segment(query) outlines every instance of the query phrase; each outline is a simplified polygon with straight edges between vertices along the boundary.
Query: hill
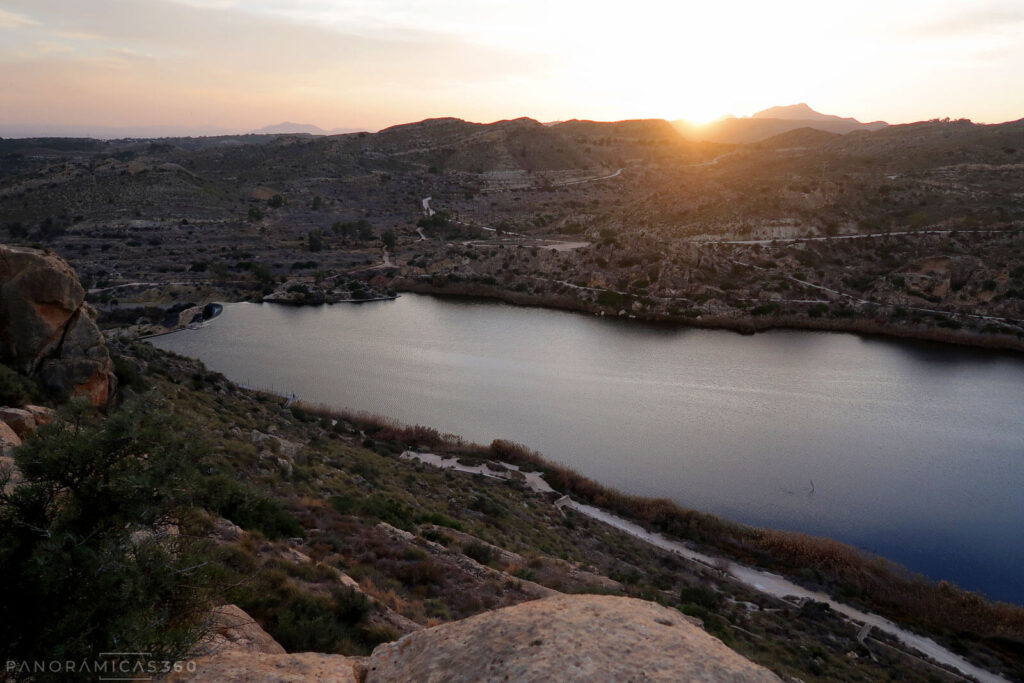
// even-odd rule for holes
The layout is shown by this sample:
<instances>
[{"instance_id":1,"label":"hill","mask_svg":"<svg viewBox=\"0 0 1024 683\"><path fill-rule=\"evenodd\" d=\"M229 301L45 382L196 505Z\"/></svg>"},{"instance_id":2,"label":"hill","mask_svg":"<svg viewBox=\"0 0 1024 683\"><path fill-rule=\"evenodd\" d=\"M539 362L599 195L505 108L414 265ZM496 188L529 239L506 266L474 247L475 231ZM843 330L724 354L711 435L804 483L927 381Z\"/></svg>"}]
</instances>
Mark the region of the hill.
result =
<instances>
[{"instance_id":1,"label":"hill","mask_svg":"<svg viewBox=\"0 0 1024 683\"><path fill-rule=\"evenodd\" d=\"M680 133L691 139L728 144L747 144L757 142L793 130L806 127L821 131L840 134L864 130L878 130L888 125L881 121L862 123L853 118L822 114L802 103L794 105L772 107L761 111L748 118L727 117L705 125L696 125L681 119L673 122Z\"/></svg>"}]
</instances>

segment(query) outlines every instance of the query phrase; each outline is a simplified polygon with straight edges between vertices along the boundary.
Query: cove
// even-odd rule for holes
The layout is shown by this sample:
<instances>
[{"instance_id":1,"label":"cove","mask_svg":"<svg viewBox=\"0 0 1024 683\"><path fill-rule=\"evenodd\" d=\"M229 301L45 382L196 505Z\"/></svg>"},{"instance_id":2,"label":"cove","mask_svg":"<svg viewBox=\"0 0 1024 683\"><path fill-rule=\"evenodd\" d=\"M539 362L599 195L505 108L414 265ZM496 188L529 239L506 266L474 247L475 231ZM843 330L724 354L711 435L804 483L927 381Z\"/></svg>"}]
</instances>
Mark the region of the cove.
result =
<instances>
[{"instance_id":1,"label":"cove","mask_svg":"<svg viewBox=\"0 0 1024 683\"><path fill-rule=\"evenodd\" d=\"M198 359L237 382L299 396L308 401L368 411L454 433L485 444L498 437L518 441L605 484L633 494L663 497L740 522L831 537L882 555L933 578L948 580L991 597L1024 605L1024 359L1006 354L837 333L774 331L747 337L724 331L662 326L490 302L406 294L391 302L299 308L263 304L231 304L208 326L151 339L153 345Z\"/></svg>"}]
</instances>

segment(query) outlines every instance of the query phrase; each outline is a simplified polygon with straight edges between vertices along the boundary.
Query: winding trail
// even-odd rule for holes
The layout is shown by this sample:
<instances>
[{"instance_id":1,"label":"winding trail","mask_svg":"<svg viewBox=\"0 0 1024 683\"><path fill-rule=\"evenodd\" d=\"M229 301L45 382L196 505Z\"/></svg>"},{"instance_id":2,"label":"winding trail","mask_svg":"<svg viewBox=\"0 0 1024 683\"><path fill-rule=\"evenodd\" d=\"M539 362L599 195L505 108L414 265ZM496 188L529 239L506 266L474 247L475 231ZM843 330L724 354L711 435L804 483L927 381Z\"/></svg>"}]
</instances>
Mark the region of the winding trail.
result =
<instances>
[{"instance_id":1,"label":"winding trail","mask_svg":"<svg viewBox=\"0 0 1024 683\"><path fill-rule=\"evenodd\" d=\"M797 237L743 240L685 240L689 243L699 245L716 245L723 244L746 245L769 245L773 243L783 243L832 241L890 237L891 236L941 235L962 234L977 234L1010 233L1024 232L1024 229L960 230L945 229L947 230L926 230L902 231L810 237Z\"/></svg>"},{"instance_id":2,"label":"winding trail","mask_svg":"<svg viewBox=\"0 0 1024 683\"><path fill-rule=\"evenodd\" d=\"M595 181L611 179L620 176L625 168L620 168L613 173L608 175L564 182L553 184L557 187L561 187L584 183Z\"/></svg>"},{"instance_id":3,"label":"winding trail","mask_svg":"<svg viewBox=\"0 0 1024 683\"><path fill-rule=\"evenodd\" d=\"M973 664L927 637L913 633L878 615L860 610L835 600L825 593L806 589L777 574L737 564L691 549L682 543L645 529L640 525L601 509L574 501L566 496L557 503L654 546L688 560L722 570L734 579L762 593L781 599L792 597L807 599L828 604L832 609L854 622L871 627L888 634L934 661L952 668L983 683L1006 683L1006 679ZM416 460L439 468L477 474L497 479L510 480L515 476L509 472L491 469L485 464L473 466L459 464L457 457L446 458L438 454L404 451L400 457L406 460ZM555 492L538 472L522 472L527 486L538 494ZM519 472L518 466L500 462L502 467Z\"/></svg>"}]
</instances>

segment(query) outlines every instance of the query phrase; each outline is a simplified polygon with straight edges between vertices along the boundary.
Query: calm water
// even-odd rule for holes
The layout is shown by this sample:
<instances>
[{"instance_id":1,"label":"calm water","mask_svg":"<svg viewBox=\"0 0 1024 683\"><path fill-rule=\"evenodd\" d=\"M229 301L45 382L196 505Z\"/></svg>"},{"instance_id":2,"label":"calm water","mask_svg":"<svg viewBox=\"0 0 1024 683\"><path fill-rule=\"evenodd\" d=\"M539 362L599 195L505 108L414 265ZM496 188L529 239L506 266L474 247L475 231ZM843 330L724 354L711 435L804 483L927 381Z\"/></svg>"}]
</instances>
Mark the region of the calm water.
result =
<instances>
[{"instance_id":1,"label":"calm water","mask_svg":"<svg viewBox=\"0 0 1024 683\"><path fill-rule=\"evenodd\" d=\"M1024 359L952 348L874 340L843 334L781 331L746 337L723 331L675 329L502 304L405 295L393 302L312 308L232 303L210 326L154 339L154 345L198 358L235 381L296 394L311 401L366 410L460 434L485 444L498 437L519 441L606 484L637 494L669 497L682 504L744 522L831 536L899 561L912 569L1024 605Z\"/></svg>"}]
</instances>

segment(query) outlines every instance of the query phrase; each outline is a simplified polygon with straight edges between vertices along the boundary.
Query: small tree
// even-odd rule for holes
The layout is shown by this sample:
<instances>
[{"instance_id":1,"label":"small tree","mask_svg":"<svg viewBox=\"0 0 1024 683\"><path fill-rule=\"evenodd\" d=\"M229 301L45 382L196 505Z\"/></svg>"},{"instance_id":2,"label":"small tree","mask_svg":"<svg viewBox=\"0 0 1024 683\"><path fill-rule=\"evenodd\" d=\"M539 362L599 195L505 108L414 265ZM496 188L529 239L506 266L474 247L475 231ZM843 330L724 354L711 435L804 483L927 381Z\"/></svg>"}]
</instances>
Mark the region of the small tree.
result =
<instances>
[{"instance_id":1,"label":"small tree","mask_svg":"<svg viewBox=\"0 0 1024 683\"><path fill-rule=\"evenodd\" d=\"M390 229L388 229L381 235L381 239L385 247L390 250L394 249L397 243L397 237L394 231Z\"/></svg>"},{"instance_id":2,"label":"small tree","mask_svg":"<svg viewBox=\"0 0 1024 683\"><path fill-rule=\"evenodd\" d=\"M286 202L284 197L279 194L275 194L266 202L270 208L280 208L284 206Z\"/></svg>"},{"instance_id":3,"label":"small tree","mask_svg":"<svg viewBox=\"0 0 1024 683\"><path fill-rule=\"evenodd\" d=\"M0 639L10 660L93 660L102 652L149 652L155 660L180 658L196 640L211 598L206 546L183 535L167 533L168 525L184 516L200 449L165 403L147 398L132 400L102 423L92 415L91 405L72 405L61 419L45 428L15 452L15 461L25 481L9 487L7 475L0 477L0 582L12 589L0 592Z\"/></svg>"}]
</instances>

